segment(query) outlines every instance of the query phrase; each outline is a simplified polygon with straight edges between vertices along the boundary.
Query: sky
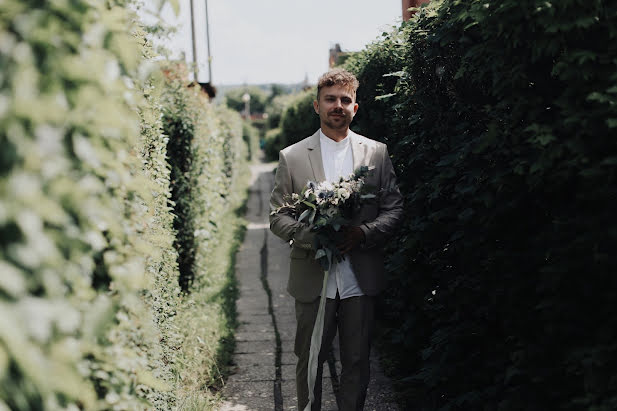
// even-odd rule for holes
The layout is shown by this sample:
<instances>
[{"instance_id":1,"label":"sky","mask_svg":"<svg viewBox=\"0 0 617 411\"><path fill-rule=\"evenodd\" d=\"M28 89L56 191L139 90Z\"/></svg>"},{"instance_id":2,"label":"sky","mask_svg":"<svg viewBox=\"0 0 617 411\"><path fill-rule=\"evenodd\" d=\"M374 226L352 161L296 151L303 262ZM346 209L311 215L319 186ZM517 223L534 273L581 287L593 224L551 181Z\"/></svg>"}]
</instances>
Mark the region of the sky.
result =
<instances>
[{"instance_id":1,"label":"sky","mask_svg":"<svg viewBox=\"0 0 617 411\"><path fill-rule=\"evenodd\" d=\"M212 58L212 79L214 85L265 84L279 83L284 84L300 83L307 77L310 84L315 84L319 76L328 69L329 49L339 42L343 51L358 51L401 22L402 7L400 0L207 0L210 26L210 51ZM187 61L192 62L190 11L190 0L180 0L180 13L176 16L169 4L165 5L161 14L167 23L176 26L178 32L164 44L171 52L171 57L179 58L184 54ZM194 0L197 53L199 68L198 80L205 83L209 80L208 71L205 14L205 0Z\"/></svg>"}]
</instances>

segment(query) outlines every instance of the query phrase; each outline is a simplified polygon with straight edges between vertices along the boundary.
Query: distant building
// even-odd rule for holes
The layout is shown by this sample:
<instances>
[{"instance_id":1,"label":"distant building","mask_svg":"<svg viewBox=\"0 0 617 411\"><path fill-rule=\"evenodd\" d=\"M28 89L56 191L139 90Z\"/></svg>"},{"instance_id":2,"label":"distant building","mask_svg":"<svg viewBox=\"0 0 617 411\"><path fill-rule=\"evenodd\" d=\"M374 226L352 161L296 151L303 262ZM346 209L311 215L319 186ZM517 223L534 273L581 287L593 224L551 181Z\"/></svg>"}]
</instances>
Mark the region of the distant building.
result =
<instances>
[{"instance_id":1,"label":"distant building","mask_svg":"<svg viewBox=\"0 0 617 411\"><path fill-rule=\"evenodd\" d=\"M347 58L354 54L354 52L342 51L340 44L336 43L334 47L329 49L329 68L334 68L332 67L343 65Z\"/></svg>"},{"instance_id":2,"label":"distant building","mask_svg":"<svg viewBox=\"0 0 617 411\"><path fill-rule=\"evenodd\" d=\"M341 47L339 43L336 43L334 47L329 49L329 67L331 68L337 65L337 60L338 62L339 57L342 53L342 51Z\"/></svg>"},{"instance_id":3,"label":"distant building","mask_svg":"<svg viewBox=\"0 0 617 411\"><path fill-rule=\"evenodd\" d=\"M301 84L302 90L306 91L307 90L311 88L309 81L308 73L305 73L305 77L302 83Z\"/></svg>"},{"instance_id":4,"label":"distant building","mask_svg":"<svg viewBox=\"0 0 617 411\"><path fill-rule=\"evenodd\" d=\"M414 7L419 7L423 4L427 4L430 0L402 0L402 16L404 21L406 21L410 19L413 14L412 12L407 9Z\"/></svg>"}]
</instances>

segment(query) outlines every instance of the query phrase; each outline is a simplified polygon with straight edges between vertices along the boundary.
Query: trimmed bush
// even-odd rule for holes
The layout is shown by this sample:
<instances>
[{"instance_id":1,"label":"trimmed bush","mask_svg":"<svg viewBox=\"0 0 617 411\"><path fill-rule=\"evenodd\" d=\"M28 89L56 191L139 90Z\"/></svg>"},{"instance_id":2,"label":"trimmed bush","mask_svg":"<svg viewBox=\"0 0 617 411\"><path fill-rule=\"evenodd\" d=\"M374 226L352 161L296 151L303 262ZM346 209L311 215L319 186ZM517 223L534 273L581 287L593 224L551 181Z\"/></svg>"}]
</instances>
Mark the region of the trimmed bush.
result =
<instances>
[{"instance_id":1,"label":"trimmed bush","mask_svg":"<svg viewBox=\"0 0 617 411\"><path fill-rule=\"evenodd\" d=\"M271 99L271 100L266 107L266 113L268 114L267 123L267 128L272 129L278 127L280 123L283 113L295 96L294 94L281 94L283 95L278 95Z\"/></svg>"},{"instance_id":2,"label":"trimmed bush","mask_svg":"<svg viewBox=\"0 0 617 411\"><path fill-rule=\"evenodd\" d=\"M391 119L389 146L406 200L406 221L388 261L393 283L385 294L386 340L395 354L409 407L420 410L520 409L611 410L617 406L617 384L614 378L617 357L616 262L611 246L617 243L617 228L611 206L615 201L615 146L617 71L617 6L606 1L551 3L533 0L492 3L452 1L433 2L402 27L405 45L397 50L388 38L383 41L383 55L394 57L382 64L371 49L347 62L359 74L361 84L375 84L376 66L383 66L382 75L397 71L399 58L403 59L399 81L383 90L389 104L372 117Z\"/></svg>"},{"instance_id":3,"label":"trimmed bush","mask_svg":"<svg viewBox=\"0 0 617 411\"><path fill-rule=\"evenodd\" d=\"M202 97L192 95L189 110L202 110L205 119L198 124L193 141L196 163L205 173L196 178L195 196L197 216L194 220L198 239L195 257L197 296L207 289L212 294L200 300L181 299L172 225L168 139L162 132L163 92L168 86L149 59L153 56L124 1L98 1L44 4L10 0L0 5L0 145L0 328L0 407L15 410L50 409L172 409L183 406L186 391L195 388L187 382L187 367L200 363L203 372L218 372L217 377L199 380L199 396L212 403L216 397L207 388L217 384L233 326L232 254L241 228L233 210L240 206L245 193L246 153L238 114L213 109ZM198 327L214 350L206 351L185 340L187 331ZM191 310L197 304L213 313L206 321ZM216 262L213 257L215 250L224 250ZM213 231L211 221L223 226Z\"/></svg>"},{"instance_id":4,"label":"trimmed bush","mask_svg":"<svg viewBox=\"0 0 617 411\"><path fill-rule=\"evenodd\" d=\"M397 85L402 72L404 61L405 34L398 28L389 33L384 33L381 39L369 45L361 52L351 54L346 58L344 67L355 74L361 82L356 98L359 108L351 126L352 130L376 139L387 141L393 136L396 131L392 122L392 112L387 111L392 107L393 98L399 90Z\"/></svg>"},{"instance_id":5,"label":"trimmed bush","mask_svg":"<svg viewBox=\"0 0 617 411\"><path fill-rule=\"evenodd\" d=\"M261 148L260 147L260 130L255 127L254 125L247 121L242 122L242 135L248 149L247 152L247 159L253 162L258 161Z\"/></svg>"},{"instance_id":6,"label":"trimmed bush","mask_svg":"<svg viewBox=\"0 0 617 411\"><path fill-rule=\"evenodd\" d=\"M255 86L251 86L249 87L241 87L232 89L226 92L225 97L225 105L231 109L241 113L245 111L245 103L242 98L245 93L250 94L250 109L251 113L263 113L265 110L265 106L268 99L268 96L266 92L260 88Z\"/></svg>"},{"instance_id":7,"label":"trimmed bush","mask_svg":"<svg viewBox=\"0 0 617 411\"><path fill-rule=\"evenodd\" d=\"M168 253L151 259L146 257L168 242L170 232L165 230L165 210L153 197L166 194L166 175L156 135L144 125L151 112L135 86L143 79L139 75L142 54L134 36L125 9L113 2L92 2L76 5L41 5L37 2L9 1L0 6L2 25L2 79L0 87L3 104L0 120L0 140L3 147L0 163L1 218L0 335L0 405L16 410L80 408L144 408L147 400L173 406L173 395L168 395L170 375L164 361L154 317L138 294L151 282L165 281L164 276L145 277L146 270L173 270ZM151 287L155 301L162 287ZM140 138L140 108L142 115L144 136ZM149 179L143 172L143 163L148 170Z\"/></svg>"},{"instance_id":8,"label":"trimmed bush","mask_svg":"<svg viewBox=\"0 0 617 411\"><path fill-rule=\"evenodd\" d=\"M281 133L281 129L277 127L267 131L264 140L264 151L266 159L270 161L275 161L278 157L279 151L285 147L280 147L280 141L282 141Z\"/></svg>"},{"instance_id":9,"label":"trimmed bush","mask_svg":"<svg viewBox=\"0 0 617 411\"><path fill-rule=\"evenodd\" d=\"M168 155L171 166L171 196L174 218L174 227L177 232L175 246L178 251L178 264L180 268L180 283L185 295L178 308L177 323L180 329L182 344L178 347L176 364L173 368L179 379L177 390L179 400L186 409L201 409L213 407L217 396L208 390L216 391L220 388L233 347L233 331L235 327L235 285L233 274L233 254L240 242L242 229L237 213L246 195L248 149L243 137L243 122L238 113L230 109L210 104L206 96L197 89L187 87L186 80L170 69L166 69L168 74L162 102L164 131L169 136Z\"/></svg>"},{"instance_id":10,"label":"trimmed bush","mask_svg":"<svg viewBox=\"0 0 617 411\"><path fill-rule=\"evenodd\" d=\"M311 135L320 128L320 120L313 107L313 102L316 96L316 89L310 89L301 92L289 99L288 103L281 116L280 125L280 133L276 134L273 132L266 137L264 149L268 160L274 160L278 159L278 152L282 149L303 139Z\"/></svg>"}]
</instances>

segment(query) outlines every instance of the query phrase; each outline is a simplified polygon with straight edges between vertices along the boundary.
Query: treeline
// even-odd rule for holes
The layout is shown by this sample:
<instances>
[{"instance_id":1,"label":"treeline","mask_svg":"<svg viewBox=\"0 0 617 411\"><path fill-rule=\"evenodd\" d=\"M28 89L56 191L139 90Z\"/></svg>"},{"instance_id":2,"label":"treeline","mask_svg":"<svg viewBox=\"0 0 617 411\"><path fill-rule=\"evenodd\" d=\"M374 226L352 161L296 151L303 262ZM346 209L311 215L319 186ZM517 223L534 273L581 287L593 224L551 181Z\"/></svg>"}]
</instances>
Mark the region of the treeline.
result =
<instances>
[{"instance_id":1,"label":"treeline","mask_svg":"<svg viewBox=\"0 0 617 411\"><path fill-rule=\"evenodd\" d=\"M614 211L617 198L617 2L600 0L548 2L541 0L487 2L443 0L422 8L413 19L350 58L344 65L360 77L359 107L354 130L388 143L405 198L405 220L387 260L392 282L382 304L383 343L389 348L407 410L617 410L617 257L617 222Z\"/></svg>"},{"instance_id":2,"label":"treeline","mask_svg":"<svg viewBox=\"0 0 617 411\"><path fill-rule=\"evenodd\" d=\"M180 72L169 65L164 73L152 60L152 53L126 1L48 2L9 0L0 4L0 232L0 409L22 410L59 409L205 409L216 397L207 390L221 382L218 362L230 349L229 338L233 323L233 282L230 275L233 251L241 226L233 211L243 203L247 151L238 114L212 107L200 91L188 87Z\"/></svg>"}]
</instances>

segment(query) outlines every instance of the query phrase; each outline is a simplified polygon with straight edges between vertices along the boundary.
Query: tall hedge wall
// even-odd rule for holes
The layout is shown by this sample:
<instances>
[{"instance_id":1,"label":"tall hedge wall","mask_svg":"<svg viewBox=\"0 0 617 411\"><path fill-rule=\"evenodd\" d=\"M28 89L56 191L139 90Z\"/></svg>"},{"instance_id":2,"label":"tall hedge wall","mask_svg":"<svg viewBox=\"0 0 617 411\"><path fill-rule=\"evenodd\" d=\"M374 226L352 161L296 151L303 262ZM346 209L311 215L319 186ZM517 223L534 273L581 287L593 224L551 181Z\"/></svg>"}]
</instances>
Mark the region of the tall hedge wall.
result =
<instances>
[{"instance_id":1,"label":"tall hedge wall","mask_svg":"<svg viewBox=\"0 0 617 411\"><path fill-rule=\"evenodd\" d=\"M10 0L0 3L0 250L0 409L22 410L45 409L174 409L183 388L182 367L204 351L184 351L184 330L191 327L191 317L177 319L196 304L180 300L172 215L167 141L161 120L164 106L162 75L152 71L151 55L124 1L35 2ZM210 149L217 158L208 170L219 170L198 182L212 188L213 205L200 214L215 221L223 212L222 196L237 198L243 193L241 178L245 155L238 117L222 123L220 117L230 118L230 113L216 113L205 101L193 102L207 112L213 127L200 129L195 148L205 159ZM201 276L211 273L216 264L201 260ZM197 229L206 228L200 218ZM220 337L220 331L207 333Z\"/></svg>"},{"instance_id":2,"label":"tall hedge wall","mask_svg":"<svg viewBox=\"0 0 617 411\"><path fill-rule=\"evenodd\" d=\"M189 291L198 270L196 258L199 248L207 248L215 233L219 230L218 220L227 208L229 201L228 197L233 189L232 183L236 183L238 171L247 158L247 146L242 138L243 132L239 114L229 109L211 106L207 101L207 97L197 88L186 88L186 82L178 78L169 77L165 89L163 107L163 127L165 134L169 136L167 147L168 156L171 167L171 184L174 215L174 228L177 232L175 245L178 251L178 263L180 271L180 283L183 291Z\"/></svg>"},{"instance_id":3,"label":"tall hedge wall","mask_svg":"<svg viewBox=\"0 0 617 411\"><path fill-rule=\"evenodd\" d=\"M388 260L392 283L385 295L386 339L394 353L408 407L420 410L582 410L611 410L617 408L617 344L617 260L613 249L617 241L617 225L613 210L616 197L617 131L617 3L602 0L546 2L538 0L487 2L445 0L433 2L408 23L345 63L358 74L361 85L360 104L374 121L358 119L357 130L387 140L405 197L406 219ZM376 90L384 94L382 101L372 99Z\"/></svg>"}]
</instances>

